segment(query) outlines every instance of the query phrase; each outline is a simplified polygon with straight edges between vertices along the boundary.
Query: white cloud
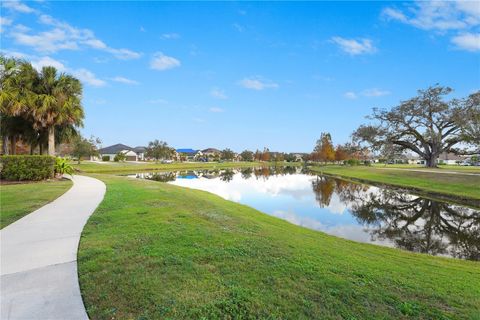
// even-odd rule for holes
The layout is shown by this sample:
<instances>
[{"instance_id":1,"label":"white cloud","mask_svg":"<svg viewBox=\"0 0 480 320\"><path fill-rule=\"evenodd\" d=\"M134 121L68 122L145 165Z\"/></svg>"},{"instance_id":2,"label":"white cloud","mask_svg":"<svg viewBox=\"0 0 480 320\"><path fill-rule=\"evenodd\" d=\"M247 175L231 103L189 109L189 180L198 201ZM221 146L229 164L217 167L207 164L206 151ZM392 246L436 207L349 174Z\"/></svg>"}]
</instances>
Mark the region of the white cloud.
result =
<instances>
[{"instance_id":1,"label":"white cloud","mask_svg":"<svg viewBox=\"0 0 480 320\"><path fill-rule=\"evenodd\" d=\"M463 49L469 51L480 51L480 35L478 32L477 34L471 33L465 33L453 37L451 40L458 48Z\"/></svg>"},{"instance_id":2,"label":"white cloud","mask_svg":"<svg viewBox=\"0 0 480 320\"><path fill-rule=\"evenodd\" d=\"M23 13L32 13L36 12L36 10L24 4L19 1L3 1L2 4L3 7L11 10Z\"/></svg>"},{"instance_id":3,"label":"white cloud","mask_svg":"<svg viewBox=\"0 0 480 320\"><path fill-rule=\"evenodd\" d=\"M355 92L349 91L347 92L345 92L344 97L348 98L349 99L355 99L357 98L357 94Z\"/></svg>"},{"instance_id":4,"label":"white cloud","mask_svg":"<svg viewBox=\"0 0 480 320\"><path fill-rule=\"evenodd\" d=\"M8 18L2 17L0 17L0 33L3 33L5 25L6 26L8 26L12 24L13 20Z\"/></svg>"},{"instance_id":5,"label":"white cloud","mask_svg":"<svg viewBox=\"0 0 480 320\"><path fill-rule=\"evenodd\" d=\"M363 95L367 97L378 97L388 95L390 94L390 92L386 90L381 90L377 88L371 88L373 89L368 89L363 91L362 94Z\"/></svg>"},{"instance_id":6,"label":"white cloud","mask_svg":"<svg viewBox=\"0 0 480 320\"><path fill-rule=\"evenodd\" d=\"M220 113L224 112L224 109L217 107L212 107L208 110L211 112L216 113Z\"/></svg>"},{"instance_id":7,"label":"white cloud","mask_svg":"<svg viewBox=\"0 0 480 320\"><path fill-rule=\"evenodd\" d=\"M126 78L125 77L117 76L118 77L111 78L111 80L117 82L125 84L136 85L140 83L137 81Z\"/></svg>"},{"instance_id":8,"label":"white cloud","mask_svg":"<svg viewBox=\"0 0 480 320\"><path fill-rule=\"evenodd\" d=\"M115 48L109 47L106 43L95 37L93 31L86 29L82 29L74 27L67 23L56 19L48 15L40 14L38 21L41 24L51 26L50 30L38 32L30 29L21 25L17 25L8 35L17 43L26 46L31 47L36 51L44 53L54 53L63 50L78 50L84 48L90 48L107 52L122 60L137 59L142 55L129 49L119 48Z\"/></svg>"},{"instance_id":9,"label":"white cloud","mask_svg":"<svg viewBox=\"0 0 480 320\"><path fill-rule=\"evenodd\" d=\"M92 86L99 87L106 85L106 81L97 78L92 72L86 69L82 68L80 69L72 70L71 73L77 78L81 81L82 81Z\"/></svg>"},{"instance_id":10,"label":"white cloud","mask_svg":"<svg viewBox=\"0 0 480 320\"><path fill-rule=\"evenodd\" d=\"M83 68L77 69L73 69L68 67L62 62L52 58L48 56L38 56L26 54L21 52L3 50L0 52L6 56L13 57L21 59L28 59L31 63L34 68L39 71L45 66L51 66L55 67L58 71L62 72L66 72L71 74L78 79L88 85L99 87L106 85L105 81L97 78L94 73L88 70Z\"/></svg>"},{"instance_id":11,"label":"white cloud","mask_svg":"<svg viewBox=\"0 0 480 320\"><path fill-rule=\"evenodd\" d=\"M417 1L412 5L408 6L407 10L408 14L401 10L394 8L385 8L382 12L382 16L390 20L396 20L424 30L435 30L440 31L464 29L480 24L480 4L476 1Z\"/></svg>"},{"instance_id":12,"label":"white cloud","mask_svg":"<svg viewBox=\"0 0 480 320\"><path fill-rule=\"evenodd\" d=\"M375 52L378 50L372 45L372 40L368 39L358 39L360 40L341 38L343 37L332 37L331 41L339 45L340 49L347 53L351 55L370 54Z\"/></svg>"},{"instance_id":13,"label":"white cloud","mask_svg":"<svg viewBox=\"0 0 480 320\"><path fill-rule=\"evenodd\" d=\"M155 53L151 61L150 66L153 69L162 71L178 67L181 65L181 62L175 58L168 56L164 55L162 52L158 52L156 53Z\"/></svg>"},{"instance_id":14,"label":"white cloud","mask_svg":"<svg viewBox=\"0 0 480 320\"><path fill-rule=\"evenodd\" d=\"M170 40L179 39L180 37L181 36L177 33L165 33L161 35L161 39L166 40Z\"/></svg>"},{"instance_id":15,"label":"white cloud","mask_svg":"<svg viewBox=\"0 0 480 320\"><path fill-rule=\"evenodd\" d=\"M259 77L252 77L250 78L245 78L240 81L239 84L245 88L260 91L269 88L277 89L280 86L278 84L271 81L262 79Z\"/></svg>"},{"instance_id":16,"label":"white cloud","mask_svg":"<svg viewBox=\"0 0 480 320\"><path fill-rule=\"evenodd\" d=\"M211 92L210 90L210 95L215 98L217 99L221 99L223 100L228 98L224 91L220 89L215 87L216 88L212 88Z\"/></svg>"},{"instance_id":17,"label":"white cloud","mask_svg":"<svg viewBox=\"0 0 480 320\"><path fill-rule=\"evenodd\" d=\"M388 20L392 20L407 24L423 30L432 31L438 35L447 35L451 37L451 42L455 44L458 48L470 51L478 51L480 46L479 41L478 27L480 26L480 2L476 1L418 1L409 5L403 10L396 8L387 7L382 12L382 16Z\"/></svg>"},{"instance_id":18,"label":"white cloud","mask_svg":"<svg viewBox=\"0 0 480 320\"><path fill-rule=\"evenodd\" d=\"M33 67L39 71L45 66L51 66L55 67L58 71L65 72L67 69L63 63L50 57L46 56L37 59L33 59L31 62Z\"/></svg>"}]
</instances>

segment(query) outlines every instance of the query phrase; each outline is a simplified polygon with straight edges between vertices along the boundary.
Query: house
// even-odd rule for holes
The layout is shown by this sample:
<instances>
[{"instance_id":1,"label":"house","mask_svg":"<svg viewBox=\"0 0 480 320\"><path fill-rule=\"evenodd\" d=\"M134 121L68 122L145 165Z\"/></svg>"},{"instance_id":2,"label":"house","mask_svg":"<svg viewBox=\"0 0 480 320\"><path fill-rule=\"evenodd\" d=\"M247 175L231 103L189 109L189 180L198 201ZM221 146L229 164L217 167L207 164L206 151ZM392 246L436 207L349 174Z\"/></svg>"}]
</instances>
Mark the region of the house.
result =
<instances>
[{"instance_id":1,"label":"house","mask_svg":"<svg viewBox=\"0 0 480 320\"><path fill-rule=\"evenodd\" d=\"M466 159L465 157L461 156L451 153L443 152L445 153L440 154L437 161L438 161L438 164L453 165L457 165L465 161Z\"/></svg>"},{"instance_id":2,"label":"house","mask_svg":"<svg viewBox=\"0 0 480 320\"><path fill-rule=\"evenodd\" d=\"M105 157L109 157L109 161L114 161L115 156L119 153L123 153L126 157L126 161L139 161L145 159L145 153L146 147L139 147L133 148L123 144L118 143L114 145L103 148L98 150L99 154L99 158L102 159Z\"/></svg>"},{"instance_id":3,"label":"house","mask_svg":"<svg viewBox=\"0 0 480 320\"><path fill-rule=\"evenodd\" d=\"M221 151L215 148L206 148L208 149L201 150L201 152L203 156L204 161L212 161L219 160L221 155Z\"/></svg>"},{"instance_id":4,"label":"house","mask_svg":"<svg viewBox=\"0 0 480 320\"><path fill-rule=\"evenodd\" d=\"M196 150L188 148L183 148L181 149L176 149L177 154L180 161L200 161L203 154L200 150Z\"/></svg>"},{"instance_id":5,"label":"house","mask_svg":"<svg viewBox=\"0 0 480 320\"><path fill-rule=\"evenodd\" d=\"M137 154L138 158L139 161L143 161L146 160L146 152L147 148L143 146L138 146L133 148L133 151Z\"/></svg>"}]
</instances>

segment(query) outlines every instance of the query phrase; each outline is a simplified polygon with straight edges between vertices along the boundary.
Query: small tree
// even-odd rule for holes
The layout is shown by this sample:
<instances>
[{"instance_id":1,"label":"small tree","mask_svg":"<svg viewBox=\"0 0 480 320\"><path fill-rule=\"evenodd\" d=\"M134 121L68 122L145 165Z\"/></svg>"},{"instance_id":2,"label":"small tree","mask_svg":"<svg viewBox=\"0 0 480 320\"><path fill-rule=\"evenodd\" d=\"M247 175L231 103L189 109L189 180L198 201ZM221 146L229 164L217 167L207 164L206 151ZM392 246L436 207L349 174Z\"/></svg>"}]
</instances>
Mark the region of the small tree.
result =
<instances>
[{"instance_id":1,"label":"small tree","mask_svg":"<svg viewBox=\"0 0 480 320\"><path fill-rule=\"evenodd\" d=\"M347 159L348 155L347 150L341 145L337 145L336 149L335 150L335 161L340 162L341 162Z\"/></svg>"},{"instance_id":2,"label":"small tree","mask_svg":"<svg viewBox=\"0 0 480 320\"><path fill-rule=\"evenodd\" d=\"M327 132L323 133L321 133L321 137L317 140L316 145L314 149L313 156L314 160L319 161L327 162L335 160L335 151L332 142L331 135Z\"/></svg>"},{"instance_id":3,"label":"small tree","mask_svg":"<svg viewBox=\"0 0 480 320\"><path fill-rule=\"evenodd\" d=\"M248 150L244 150L240 155L243 161L249 161L249 162L253 161L254 157L254 156L253 152Z\"/></svg>"},{"instance_id":4,"label":"small tree","mask_svg":"<svg viewBox=\"0 0 480 320\"><path fill-rule=\"evenodd\" d=\"M79 165L82 157L90 157L98 155L98 147L101 143L101 139L91 136L89 140L79 135L73 141L73 149L71 154L75 159L76 157Z\"/></svg>"},{"instance_id":5,"label":"small tree","mask_svg":"<svg viewBox=\"0 0 480 320\"><path fill-rule=\"evenodd\" d=\"M114 161L117 162L121 161L122 162L126 160L126 155L120 151L120 152L117 153L114 158Z\"/></svg>"},{"instance_id":6,"label":"small tree","mask_svg":"<svg viewBox=\"0 0 480 320\"><path fill-rule=\"evenodd\" d=\"M227 148L221 151L221 159L227 161L232 161L234 159L235 155L235 153L231 150L228 148Z\"/></svg>"},{"instance_id":7,"label":"small tree","mask_svg":"<svg viewBox=\"0 0 480 320\"><path fill-rule=\"evenodd\" d=\"M147 157L152 158L154 158L157 163L160 159L169 159L173 156L172 148L170 148L166 142L157 140L156 138L156 140L149 142L148 146L146 149L146 153Z\"/></svg>"},{"instance_id":8,"label":"small tree","mask_svg":"<svg viewBox=\"0 0 480 320\"><path fill-rule=\"evenodd\" d=\"M261 154L261 160L266 162L270 161L271 156L270 153L269 149L268 148L264 148L263 152Z\"/></svg>"}]
</instances>

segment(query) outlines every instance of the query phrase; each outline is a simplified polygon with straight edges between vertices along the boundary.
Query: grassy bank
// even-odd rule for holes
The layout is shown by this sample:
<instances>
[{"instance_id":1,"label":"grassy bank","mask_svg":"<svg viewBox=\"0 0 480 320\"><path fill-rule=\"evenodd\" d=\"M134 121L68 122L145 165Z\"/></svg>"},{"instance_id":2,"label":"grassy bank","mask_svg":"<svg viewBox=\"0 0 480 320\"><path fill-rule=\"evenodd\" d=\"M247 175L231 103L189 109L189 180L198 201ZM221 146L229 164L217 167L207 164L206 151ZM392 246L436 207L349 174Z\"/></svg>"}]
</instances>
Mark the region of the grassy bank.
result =
<instances>
[{"instance_id":1,"label":"grassy bank","mask_svg":"<svg viewBox=\"0 0 480 320\"><path fill-rule=\"evenodd\" d=\"M0 185L0 228L3 228L26 215L50 202L57 198L65 192L72 186L72 182L66 179L64 180L55 180L43 182L38 182L4 185Z\"/></svg>"},{"instance_id":2,"label":"grassy bank","mask_svg":"<svg viewBox=\"0 0 480 320\"><path fill-rule=\"evenodd\" d=\"M428 168L423 165L409 164L381 164L377 163L372 165L372 167L383 168L407 169L415 169L415 170L419 169L425 171L436 171L440 172L447 171L459 172L470 173L475 173L480 174L480 166L471 166L449 165L440 165L436 168Z\"/></svg>"},{"instance_id":3,"label":"grassy bank","mask_svg":"<svg viewBox=\"0 0 480 320\"><path fill-rule=\"evenodd\" d=\"M416 189L422 193L435 193L449 195L462 199L471 199L480 200L480 176L456 174L450 174L438 172L425 172L402 170L394 169L390 170L379 167L353 166L332 166L325 166L311 167L311 170L344 177L365 180L397 186Z\"/></svg>"},{"instance_id":4,"label":"grassy bank","mask_svg":"<svg viewBox=\"0 0 480 320\"><path fill-rule=\"evenodd\" d=\"M81 290L90 319L254 319L258 318L309 319L370 319L374 318L391 319L421 318L426 319L473 319L480 313L480 263L435 257L349 241L299 227L259 212L249 207L230 202L212 194L157 182L104 175L94 175L107 183L107 192L104 200L87 224L82 235L78 257Z\"/></svg>"},{"instance_id":5,"label":"grassy bank","mask_svg":"<svg viewBox=\"0 0 480 320\"><path fill-rule=\"evenodd\" d=\"M280 165L285 165L294 166L303 165L300 163L286 163L264 162L238 162L206 163L199 162L195 163L180 162L176 163L166 164L150 162L141 163L123 162L106 162L100 163L85 161L80 164L73 164L74 168L85 173L101 173L124 172L140 172L154 170L162 170L166 171L171 170L204 169L240 168L245 167L271 166Z\"/></svg>"}]
</instances>

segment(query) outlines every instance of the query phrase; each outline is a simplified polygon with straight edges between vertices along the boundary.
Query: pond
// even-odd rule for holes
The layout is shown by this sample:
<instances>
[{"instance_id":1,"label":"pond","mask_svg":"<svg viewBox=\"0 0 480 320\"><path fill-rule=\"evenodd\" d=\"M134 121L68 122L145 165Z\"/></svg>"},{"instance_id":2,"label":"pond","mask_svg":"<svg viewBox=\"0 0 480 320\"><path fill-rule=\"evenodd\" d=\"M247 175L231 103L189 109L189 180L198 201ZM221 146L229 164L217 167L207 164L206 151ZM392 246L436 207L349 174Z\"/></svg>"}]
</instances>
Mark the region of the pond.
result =
<instances>
[{"instance_id":1,"label":"pond","mask_svg":"<svg viewBox=\"0 0 480 320\"><path fill-rule=\"evenodd\" d=\"M332 177L312 174L297 167L287 167L273 168L263 167L240 169L181 171L173 172L139 173L131 176L138 178L167 182L175 185L208 191L229 200L248 205L268 214L285 220L297 225L316 230L347 239L430 254L473 260L480 260L480 210L421 197L396 189L383 188L350 182Z\"/></svg>"}]
</instances>

